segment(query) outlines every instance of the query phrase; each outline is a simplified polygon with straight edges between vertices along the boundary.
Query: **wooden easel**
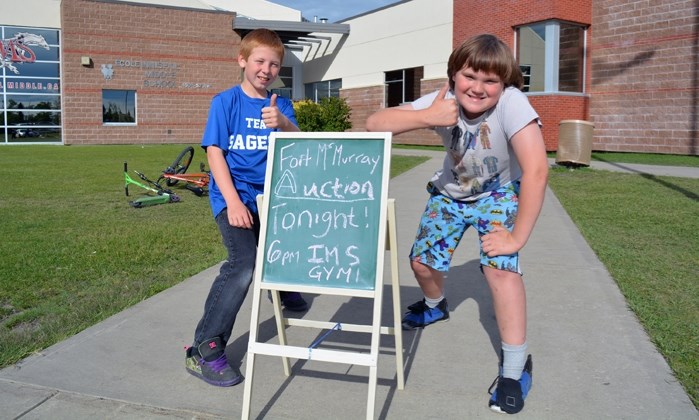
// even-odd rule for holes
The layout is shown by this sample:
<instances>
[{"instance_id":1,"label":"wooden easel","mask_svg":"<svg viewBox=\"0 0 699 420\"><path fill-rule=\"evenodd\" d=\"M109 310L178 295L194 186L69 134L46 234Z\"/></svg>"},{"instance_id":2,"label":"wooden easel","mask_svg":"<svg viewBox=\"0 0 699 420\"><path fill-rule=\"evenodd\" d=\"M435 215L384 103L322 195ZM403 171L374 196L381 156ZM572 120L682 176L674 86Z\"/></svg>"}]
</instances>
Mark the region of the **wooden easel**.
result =
<instances>
[{"instance_id":1,"label":"wooden easel","mask_svg":"<svg viewBox=\"0 0 699 420\"><path fill-rule=\"evenodd\" d=\"M249 419L254 378L254 368L256 355L278 356L282 358L283 369L286 376L291 375L289 358L360 365L370 367L366 419L374 419L380 334L393 335L395 344L397 389L404 389L403 349L401 324L400 289L398 266L395 203L395 199L387 199L385 230L381 232L380 239L385 239L385 248L390 254L391 279L393 308L393 327L381 326L381 318L383 279L383 270L377 270L376 288L370 291L364 290L332 289L299 285L293 286L293 290L305 293L312 293L362 297L374 299L373 321L371 325L362 325L347 323L340 324L343 331L372 333L370 354L292 346L287 345L285 326L294 326L327 329L337 328L338 323L284 317L281 308L279 290L290 290L289 285L272 284L262 282L260 276L256 274L253 292L253 302L250 331L250 339L248 347L242 419ZM263 297L262 290L272 290L274 312L279 340L279 344L262 343L257 341L259 328L260 304Z\"/></svg>"}]
</instances>

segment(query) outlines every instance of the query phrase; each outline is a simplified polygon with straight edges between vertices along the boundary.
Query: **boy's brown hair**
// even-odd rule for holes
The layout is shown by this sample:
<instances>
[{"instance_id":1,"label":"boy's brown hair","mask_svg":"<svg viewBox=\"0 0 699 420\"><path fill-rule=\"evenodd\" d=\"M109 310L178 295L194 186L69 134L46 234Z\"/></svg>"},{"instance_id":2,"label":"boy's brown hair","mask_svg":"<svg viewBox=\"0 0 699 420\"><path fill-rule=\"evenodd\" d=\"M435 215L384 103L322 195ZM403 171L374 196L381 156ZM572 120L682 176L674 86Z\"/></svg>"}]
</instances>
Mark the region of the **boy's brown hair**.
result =
<instances>
[{"instance_id":1,"label":"boy's brown hair","mask_svg":"<svg viewBox=\"0 0 699 420\"><path fill-rule=\"evenodd\" d=\"M253 49L262 46L270 48L279 54L280 61L283 61L285 51L283 43L277 33L271 30L263 28L259 28L252 31L245 35L242 39L239 53L244 59L248 59Z\"/></svg>"},{"instance_id":2,"label":"boy's brown hair","mask_svg":"<svg viewBox=\"0 0 699 420\"><path fill-rule=\"evenodd\" d=\"M488 34L481 34L469 38L453 51L449 58L447 71L450 87L454 88L453 76L463 68L469 67L476 71L480 71L497 74L504 83L505 87L514 86L521 90L524 83L521 71L509 47L495 36Z\"/></svg>"}]
</instances>

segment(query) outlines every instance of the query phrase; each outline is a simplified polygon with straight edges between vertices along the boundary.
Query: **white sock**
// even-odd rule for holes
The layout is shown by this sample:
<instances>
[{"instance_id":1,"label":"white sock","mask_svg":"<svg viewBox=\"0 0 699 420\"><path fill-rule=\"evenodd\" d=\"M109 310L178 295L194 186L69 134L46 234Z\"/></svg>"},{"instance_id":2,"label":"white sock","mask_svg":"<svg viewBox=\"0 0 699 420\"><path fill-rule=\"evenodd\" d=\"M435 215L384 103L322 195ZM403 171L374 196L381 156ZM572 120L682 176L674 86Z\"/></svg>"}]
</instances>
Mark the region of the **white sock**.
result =
<instances>
[{"instance_id":1,"label":"white sock","mask_svg":"<svg viewBox=\"0 0 699 420\"><path fill-rule=\"evenodd\" d=\"M443 295L436 299L432 299L426 296L424 297L426 305L430 308L435 308L444 298L444 296Z\"/></svg>"},{"instance_id":2,"label":"white sock","mask_svg":"<svg viewBox=\"0 0 699 420\"><path fill-rule=\"evenodd\" d=\"M518 380L520 379L527 357L527 343L520 345L510 345L502 342L503 360L503 377Z\"/></svg>"}]
</instances>

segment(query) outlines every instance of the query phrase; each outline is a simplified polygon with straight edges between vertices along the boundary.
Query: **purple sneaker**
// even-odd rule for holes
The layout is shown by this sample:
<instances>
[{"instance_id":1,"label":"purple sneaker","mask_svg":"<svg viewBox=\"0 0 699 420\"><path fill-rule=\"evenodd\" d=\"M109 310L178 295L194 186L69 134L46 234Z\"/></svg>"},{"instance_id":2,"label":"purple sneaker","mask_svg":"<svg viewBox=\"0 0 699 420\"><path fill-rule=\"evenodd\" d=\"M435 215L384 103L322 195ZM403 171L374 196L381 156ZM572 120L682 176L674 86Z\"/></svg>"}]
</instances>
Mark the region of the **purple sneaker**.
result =
<instances>
[{"instance_id":1,"label":"purple sneaker","mask_svg":"<svg viewBox=\"0 0 699 420\"><path fill-rule=\"evenodd\" d=\"M296 292L288 292L280 291L280 296L283 306L288 310L296 312L301 312L306 311L308 307L307 302L303 298L300 293Z\"/></svg>"},{"instance_id":2,"label":"purple sneaker","mask_svg":"<svg viewBox=\"0 0 699 420\"><path fill-rule=\"evenodd\" d=\"M198 348L190 347L186 348L186 357L185 362L187 372L197 377L214 386L226 387L235 385L243 381L242 375L235 370L228 364L225 352L225 348L220 338L215 338L200 344Z\"/></svg>"}]
</instances>

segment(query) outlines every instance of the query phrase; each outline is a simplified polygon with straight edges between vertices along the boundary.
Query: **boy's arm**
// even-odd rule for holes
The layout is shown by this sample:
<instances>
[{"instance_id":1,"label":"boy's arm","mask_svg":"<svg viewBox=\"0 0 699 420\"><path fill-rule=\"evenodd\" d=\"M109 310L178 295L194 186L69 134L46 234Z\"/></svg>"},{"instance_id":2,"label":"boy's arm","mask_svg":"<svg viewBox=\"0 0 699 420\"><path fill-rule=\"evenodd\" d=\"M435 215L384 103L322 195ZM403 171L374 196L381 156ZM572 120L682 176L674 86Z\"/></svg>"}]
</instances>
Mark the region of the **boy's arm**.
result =
<instances>
[{"instance_id":1,"label":"boy's arm","mask_svg":"<svg viewBox=\"0 0 699 420\"><path fill-rule=\"evenodd\" d=\"M511 141L512 148L522 170L518 200L518 209L514 227L511 233L502 227L496 227L488 234L483 236L483 249L488 256L505 255L517 252L525 245L528 240L540 213L543 204L548 175L548 164L545 147L541 131L536 121L532 121L520 131L514 135Z\"/></svg>"},{"instance_id":2,"label":"boy's arm","mask_svg":"<svg viewBox=\"0 0 699 420\"><path fill-rule=\"evenodd\" d=\"M233 183L228 165L222 150L218 147L213 145L206 148L207 157L211 173L226 203L228 220L230 225L241 228L251 228L253 224L253 219L248 209L242 202Z\"/></svg>"},{"instance_id":3,"label":"boy's arm","mask_svg":"<svg viewBox=\"0 0 699 420\"><path fill-rule=\"evenodd\" d=\"M297 132L301 130L286 116L282 113L276 103L277 94L273 94L270 98L270 106L262 108L262 120L267 128L276 128L281 131L292 132Z\"/></svg>"},{"instance_id":4,"label":"boy's arm","mask_svg":"<svg viewBox=\"0 0 699 420\"><path fill-rule=\"evenodd\" d=\"M411 104L408 104L380 110L371 115L367 120L365 128L369 131L387 131L398 134L417 129L445 126L452 126L457 123L459 114L459 108L455 98L445 98L449 88L448 82L439 92L430 107L423 109L415 110Z\"/></svg>"}]
</instances>

